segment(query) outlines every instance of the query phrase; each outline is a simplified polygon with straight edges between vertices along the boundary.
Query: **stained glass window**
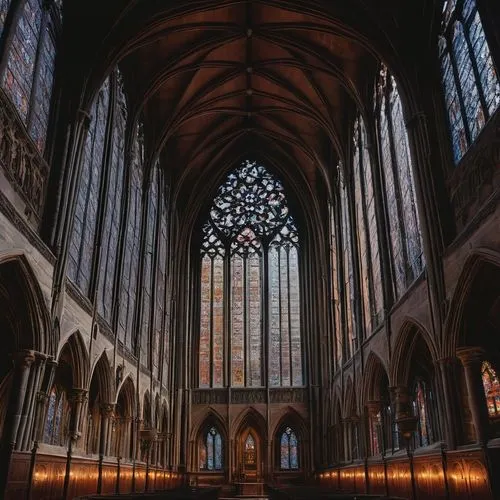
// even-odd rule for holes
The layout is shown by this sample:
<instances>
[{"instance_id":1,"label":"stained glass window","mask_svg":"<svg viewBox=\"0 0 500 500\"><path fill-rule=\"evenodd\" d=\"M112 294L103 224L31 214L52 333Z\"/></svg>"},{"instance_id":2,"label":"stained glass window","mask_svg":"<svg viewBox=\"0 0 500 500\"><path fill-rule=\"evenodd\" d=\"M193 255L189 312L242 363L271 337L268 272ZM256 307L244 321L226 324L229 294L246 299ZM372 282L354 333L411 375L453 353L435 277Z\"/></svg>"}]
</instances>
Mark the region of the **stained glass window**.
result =
<instances>
[{"instance_id":1,"label":"stained glass window","mask_svg":"<svg viewBox=\"0 0 500 500\"><path fill-rule=\"evenodd\" d=\"M136 348L140 345L143 354L149 353L150 335L151 317L154 307L152 300L155 256L156 236L158 221L157 215L158 203L159 170L157 164L151 174L151 183L149 189L145 241L145 245L143 258L142 307L142 316L140 332L140 342L137 343ZM149 356L145 363L150 364Z\"/></svg>"},{"instance_id":2,"label":"stained glass window","mask_svg":"<svg viewBox=\"0 0 500 500\"><path fill-rule=\"evenodd\" d=\"M227 384L234 386L263 386L267 377L270 385L303 385L302 348L300 328L299 261L297 227L288 209L283 185L262 166L255 162L245 161L229 175L219 189L212 205L209 218L202 228L201 259L201 290L199 358L199 387L221 387ZM262 307L269 307L269 339L263 339L264 331ZM269 347L269 363L267 368L262 364L266 341ZM269 285L269 304L263 304L265 283ZM230 367L230 378L226 383L224 373L226 364Z\"/></svg>"},{"instance_id":3,"label":"stained glass window","mask_svg":"<svg viewBox=\"0 0 500 500\"><path fill-rule=\"evenodd\" d=\"M48 122L53 84L56 48L54 21L56 14L55 10L50 8L50 4L39 0L27 0L24 6L22 14L14 31L14 38L9 48L6 71L2 84L5 91L12 101L40 152L44 151ZM6 15L10 4L10 0L1 0L0 5L0 36L2 32Z\"/></svg>"},{"instance_id":4,"label":"stained glass window","mask_svg":"<svg viewBox=\"0 0 500 500\"><path fill-rule=\"evenodd\" d=\"M218 471L223 469L223 442L222 437L218 430L212 426L205 435L205 439L200 448L200 469L211 471Z\"/></svg>"},{"instance_id":5,"label":"stained glass window","mask_svg":"<svg viewBox=\"0 0 500 500\"><path fill-rule=\"evenodd\" d=\"M144 160L144 144L142 126L138 125L133 146L133 157L129 168L128 183L128 212L126 229L123 233L124 243L124 256L120 286L120 296L118 330L118 337L121 342L130 349L132 349L132 331L133 319L136 302L137 283L140 253L140 239L142 204L142 171Z\"/></svg>"},{"instance_id":6,"label":"stained glass window","mask_svg":"<svg viewBox=\"0 0 500 500\"><path fill-rule=\"evenodd\" d=\"M108 171L108 180L105 206L104 223L102 235L98 292L98 312L109 322L111 321L113 298L113 289L117 259L119 237L120 233L121 205L124 175L125 147L125 131L127 119L127 105L120 73L117 70L116 95L116 107L113 120L112 155Z\"/></svg>"},{"instance_id":7,"label":"stained glass window","mask_svg":"<svg viewBox=\"0 0 500 500\"><path fill-rule=\"evenodd\" d=\"M353 352L354 331L354 301L353 272L352 255L351 232L351 228L347 187L341 178L340 192L341 218L342 250L343 278L344 306L345 306L345 331L344 329L345 340L344 344L346 359L350 358Z\"/></svg>"},{"instance_id":8,"label":"stained glass window","mask_svg":"<svg viewBox=\"0 0 500 500\"><path fill-rule=\"evenodd\" d=\"M470 145L474 141L488 119L500 104L500 82L493 62L477 8L475 0L464 0L454 2L444 1L442 31L439 44L443 86L451 133L455 163L459 161Z\"/></svg>"},{"instance_id":9,"label":"stained glass window","mask_svg":"<svg viewBox=\"0 0 500 500\"><path fill-rule=\"evenodd\" d=\"M6 17L8 13L11 2L11 0L0 0L0 38L2 35Z\"/></svg>"},{"instance_id":10,"label":"stained glass window","mask_svg":"<svg viewBox=\"0 0 500 500\"><path fill-rule=\"evenodd\" d=\"M284 470L295 470L299 468L298 440L294 431L290 427L286 427L282 433L280 439L280 468Z\"/></svg>"},{"instance_id":11,"label":"stained glass window","mask_svg":"<svg viewBox=\"0 0 500 500\"><path fill-rule=\"evenodd\" d=\"M354 180L356 224L356 231L358 244L359 262L361 282L361 296L363 307L364 328L366 336L370 335L378 323L382 308L382 293L381 270L378 236L378 227L375 210L375 203L372 179L372 169L370 156L366 141L366 132L362 118L358 117L355 123L354 130Z\"/></svg>"},{"instance_id":12,"label":"stained glass window","mask_svg":"<svg viewBox=\"0 0 500 500\"><path fill-rule=\"evenodd\" d=\"M378 122L383 180L383 188L386 198L391 245L390 249L393 272L393 280L396 299L401 296L421 273L424 267L421 232L416 208L414 183L409 145L403 114L402 105L395 80L384 65L381 70L377 91Z\"/></svg>"},{"instance_id":13,"label":"stained glass window","mask_svg":"<svg viewBox=\"0 0 500 500\"><path fill-rule=\"evenodd\" d=\"M336 360L337 366L342 358L342 349L343 341L341 309L342 305L340 297L340 281L338 260L339 254L337 246L338 245L337 236L337 226L335 214L335 208L332 203L330 207L330 242L331 282L331 300L332 304L331 313L333 316L333 332L334 338L332 344L333 351L332 358Z\"/></svg>"},{"instance_id":14,"label":"stained glass window","mask_svg":"<svg viewBox=\"0 0 500 500\"><path fill-rule=\"evenodd\" d=\"M413 405L414 413L417 418L417 432L415 438L417 448L418 447L427 446L433 442L433 436L430 416L432 409L431 410L432 400L432 394L426 382L422 379L418 379L415 384Z\"/></svg>"},{"instance_id":15,"label":"stained glass window","mask_svg":"<svg viewBox=\"0 0 500 500\"><path fill-rule=\"evenodd\" d=\"M51 391L49 397L48 402L43 441L48 444L57 445L63 445L65 437L67 431L66 427L69 417L69 409L67 403L66 393L62 388L54 386Z\"/></svg>"},{"instance_id":16,"label":"stained glass window","mask_svg":"<svg viewBox=\"0 0 500 500\"><path fill-rule=\"evenodd\" d=\"M489 416L492 417L500 417L500 383L496 371L488 361L484 361L482 365L482 378Z\"/></svg>"},{"instance_id":17,"label":"stained glass window","mask_svg":"<svg viewBox=\"0 0 500 500\"><path fill-rule=\"evenodd\" d=\"M105 148L106 134L109 106L109 80L107 79L103 85L93 106L91 112L92 121L88 132L83 154L81 178L78 190L74 220L69 253L68 270L68 275L84 294L88 296L90 283L94 253L94 244L99 204L99 192Z\"/></svg>"}]
</instances>

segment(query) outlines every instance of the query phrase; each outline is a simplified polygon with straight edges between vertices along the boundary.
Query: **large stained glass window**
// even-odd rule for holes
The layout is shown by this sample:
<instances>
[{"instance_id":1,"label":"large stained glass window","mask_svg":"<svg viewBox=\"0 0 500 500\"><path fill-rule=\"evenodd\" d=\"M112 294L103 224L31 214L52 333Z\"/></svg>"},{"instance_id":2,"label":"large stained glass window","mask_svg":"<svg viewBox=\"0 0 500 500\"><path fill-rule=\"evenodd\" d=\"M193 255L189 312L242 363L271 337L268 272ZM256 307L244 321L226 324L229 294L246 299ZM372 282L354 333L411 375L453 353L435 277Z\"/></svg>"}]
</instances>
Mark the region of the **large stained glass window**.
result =
<instances>
[{"instance_id":1,"label":"large stained glass window","mask_svg":"<svg viewBox=\"0 0 500 500\"><path fill-rule=\"evenodd\" d=\"M415 437L415 447L422 447L427 446L434 441L432 425L432 418L433 408L432 393L427 383L422 379L417 379L415 383L413 403L414 413L417 418L417 431Z\"/></svg>"},{"instance_id":2,"label":"large stained glass window","mask_svg":"<svg viewBox=\"0 0 500 500\"><path fill-rule=\"evenodd\" d=\"M106 129L108 118L110 98L110 86L108 78L103 85L91 110L92 121L88 132L83 154L81 179L78 190L74 221L69 253L68 270L68 275L84 294L88 296L90 283L94 253L94 244L99 206L99 196L106 141Z\"/></svg>"},{"instance_id":3,"label":"large stained glass window","mask_svg":"<svg viewBox=\"0 0 500 500\"><path fill-rule=\"evenodd\" d=\"M12 101L28 131L40 151L44 151L48 122L53 84L56 46L56 32L55 25L59 23L59 7L43 0L27 0L24 6L22 14L14 31L14 37L8 51L7 66L2 84L5 91ZM9 0L1 0L0 5L0 35L3 30L5 18L10 4Z\"/></svg>"},{"instance_id":4,"label":"large stained glass window","mask_svg":"<svg viewBox=\"0 0 500 500\"><path fill-rule=\"evenodd\" d=\"M342 318L341 311L342 305L340 293L340 272L338 259L339 255L337 234L338 232L335 208L333 204L330 205L330 252L331 274L331 281L330 285L332 322L333 333L332 346L332 357L336 362L334 369L338 367L342 358L342 347L343 343L342 332Z\"/></svg>"},{"instance_id":5,"label":"large stained glass window","mask_svg":"<svg viewBox=\"0 0 500 500\"><path fill-rule=\"evenodd\" d=\"M204 436L204 441L201 446L200 453L200 469L210 471L219 471L223 469L223 444L221 434L213 425Z\"/></svg>"},{"instance_id":6,"label":"large stained glass window","mask_svg":"<svg viewBox=\"0 0 500 500\"><path fill-rule=\"evenodd\" d=\"M482 365L482 378L488 411L490 418L496 418L500 417L500 383L496 371L488 361L484 361Z\"/></svg>"},{"instance_id":7,"label":"large stained glass window","mask_svg":"<svg viewBox=\"0 0 500 500\"><path fill-rule=\"evenodd\" d=\"M199 387L246 386L264 386L266 382L273 386L303 386L302 346L300 327L299 260L297 228L288 208L282 183L257 162L245 161L229 175L219 189L211 208L209 217L202 229L201 260L201 288L199 354ZM269 360L266 367L263 360L267 351Z\"/></svg>"},{"instance_id":8,"label":"large stained glass window","mask_svg":"<svg viewBox=\"0 0 500 500\"><path fill-rule=\"evenodd\" d=\"M500 81L492 59L475 0L446 0L444 4L442 23L442 31L439 44L443 86L452 139L454 158L457 163L470 145L474 141L488 119L498 107L500 103Z\"/></svg>"},{"instance_id":9,"label":"large stained glass window","mask_svg":"<svg viewBox=\"0 0 500 500\"><path fill-rule=\"evenodd\" d=\"M65 391L61 387L54 385L50 393L48 401L47 413L45 422L44 435L43 441L48 444L61 446L65 444L65 440L67 435L67 428L69 421L69 415L70 411Z\"/></svg>"},{"instance_id":10,"label":"large stained glass window","mask_svg":"<svg viewBox=\"0 0 500 500\"><path fill-rule=\"evenodd\" d=\"M290 427L286 427L283 431L279 439L280 445L280 468L283 470L294 470L299 469L298 440L294 431Z\"/></svg>"},{"instance_id":11,"label":"large stained glass window","mask_svg":"<svg viewBox=\"0 0 500 500\"><path fill-rule=\"evenodd\" d=\"M358 258L361 282L360 284L365 336L369 336L378 324L381 315L383 294L382 289L378 234L378 227L375 209L375 202L372 178L372 168L370 156L366 142L366 131L362 118L358 117L355 123L353 136L354 144L354 188L356 223L356 230L358 245Z\"/></svg>"},{"instance_id":12,"label":"large stained glass window","mask_svg":"<svg viewBox=\"0 0 500 500\"><path fill-rule=\"evenodd\" d=\"M125 131L127 119L127 103L120 74L117 70L117 79L115 83L116 95L116 105L113 122L113 129L111 159L108 171L106 202L102 235L99 277L98 300L98 311L107 321L111 322L113 299L113 288L117 261L118 245L120 232L121 204L123 188L125 153Z\"/></svg>"},{"instance_id":13,"label":"large stained glass window","mask_svg":"<svg viewBox=\"0 0 500 500\"><path fill-rule=\"evenodd\" d=\"M351 227L349 207L349 199L347 187L343 181L343 177L341 175L339 188L340 190L341 230L342 244L342 251L341 260L343 267L343 287L345 314L344 337L344 351L345 359L349 359L353 353L354 345L355 326L354 317L354 303L355 299L353 281L353 270L351 234Z\"/></svg>"},{"instance_id":14,"label":"large stained glass window","mask_svg":"<svg viewBox=\"0 0 500 500\"><path fill-rule=\"evenodd\" d=\"M409 286L421 273L424 267L421 233L416 207L414 183L409 145L403 114L401 101L395 80L389 73L386 67L382 67L378 84L377 91L378 122L383 180L383 189L385 193L391 244L391 256L395 294L398 299L406 291Z\"/></svg>"},{"instance_id":15,"label":"large stained glass window","mask_svg":"<svg viewBox=\"0 0 500 500\"><path fill-rule=\"evenodd\" d=\"M126 229L123 234L124 242L124 252L120 290L118 333L119 340L130 349L132 349L132 327L137 295L137 285L140 251L140 243L143 181L142 172L144 160L144 142L142 125L140 123L136 130L132 151L132 160L129 167L128 182L128 209Z\"/></svg>"}]
</instances>

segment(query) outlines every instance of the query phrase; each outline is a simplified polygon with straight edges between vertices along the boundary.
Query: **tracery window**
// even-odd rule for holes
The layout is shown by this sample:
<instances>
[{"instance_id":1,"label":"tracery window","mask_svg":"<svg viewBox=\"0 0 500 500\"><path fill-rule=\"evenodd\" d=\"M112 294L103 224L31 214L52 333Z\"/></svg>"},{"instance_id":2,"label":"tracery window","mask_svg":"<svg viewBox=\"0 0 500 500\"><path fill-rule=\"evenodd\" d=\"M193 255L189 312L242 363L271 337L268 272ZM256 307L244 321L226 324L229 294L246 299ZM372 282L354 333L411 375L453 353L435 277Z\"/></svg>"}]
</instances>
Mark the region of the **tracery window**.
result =
<instances>
[{"instance_id":1,"label":"tracery window","mask_svg":"<svg viewBox=\"0 0 500 500\"><path fill-rule=\"evenodd\" d=\"M357 241L358 241L358 259L360 270L361 283L360 283L365 335L369 336L377 325L380 319L382 308L382 289L378 234L378 227L375 209L374 189L373 189L371 160L367 144L366 131L362 118L359 116L355 123L353 136L354 146L354 185Z\"/></svg>"},{"instance_id":2,"label":"tracery window","mask_svg":"<svg viewBox=\"0 0 500 500\"><path fill-rule=\"evenodd\" d=\"M140 254L141 217L142 209L142 195L143 183L142 170L144 162L144 141L142 124L136 130L132 153L132 160L129 167L128 184L128 212L126 229L123 234L124 242L124 254L121 281L119 311L118 332L119 340L131 350L133 343L132 332L134 312L136 307L138 274Z\"/></svg>"},{"instance_id":3,"label":"tracery window","mask_svg":"<svg viewBox=\"0 0 500 500\"><path fill-rule=\"evenodd\" d=\"M110 88L109 79L106 79L91 110L92 121L88 132L83 154L81 178L78 191L69 255L68 268L68 275L84 294L88 296L92 271L92 263L94 255L94 241L96 234L97 217L99 208L99 193L106 138L106 128L108 116L110 99Z\"/></svg>"},{"instance_id":4,"label":"tracery window","mask_svg":"<svg viewBox=\"0 0 500 500\"><path fill-rule=\"evenodd\" d=\"M281 434L279 442L280 442L280 468L283 470L294 470L299 469L298 439L294 431L290 427L286 427Z\"/></svg>"},{"instance_id":5,"label":"tracery window","mask_svg":"<svg viewBox=\"0 0 500 500\"><path fill-rule=\"evenodd\" d=\"M302 347L300 328L299 268L298 237L297 228L287 206L283 185L257 162L247 160L230 173L214 199L208 220L202 228L201 259L201 288L199 366L199 387L221 387L227 384L234 386L264 386L266 379L271 386L299 386L303 384ZM266 341L269 355L267 368L263 363ZM230 368L228 381L224 376L226 365ZM267 283L269 292L266 304L264 291ZM263 324L262 317L269 318L267 324ZM268 314L264 317L262 308L266 308Z\"/></svg>"},{"instance_id":6,"label":"tracery window","mask_svg":"<svg viewBox=\"0 0 500 500\"><path fill-rule=\"evenodd\" d=\"M490 418L496 418L500 417L500 383L496 372L489 361L484 361L481 368L483 385L487 404L488 412Z\"/></svg>"},{"instance_id":7,"label":"tracery window","mask_svg":"<svg viewBox=\"0 0 500 500\"><path fill-rule=\"evenodd\" d=\"M414 413L417 418L417 431L415 435L415 447L424 447L434 442L434 437L432 423L433 405L432 396L432 392L425 380L418 378L415 383L413 397L413 407Z\"/></svg>"},{"instance_id":8,"label":"tracery window","mask_svg":"<svg viewBox=\"0 0 500 500\"><path fill-rule=\"evenodd\" d=\"M69 421L69 406L67 400L66 391L60 386L54 385L49 395L46 418L45 422L44 437L43 441L48 444L56 445L60 446L65 444Z\"/></svg>"},{"instance_id":9,"label":"tracery window","mask_svg":"<svg viewBox=\"0 0 500 500\"><path fill-rule=\"evenodd\" d=\"M17 26L13 27L14 31L14 36L8 52L7 68L3 77L2 86L12 101L28 131L40 151L44 151L48 123L54 76L54 71L56 48L56 34L57 28L60 23L60 9L58 5L40 0L27 0ZM1 0L0 5L0 35L3 31L5 19L10 5L10 0Z\"/></svg>"},{"instance_id":10,"label":"tracery window","mask_svg":"<svg viewBox=\"0 0 500 500\"><path fill-rule=\"evenodd\" d=\"M117 70L116 93L116 105L113 123L111 158L108 173L107 187L105 206L104 224L102 233L98 293L98 312L109 322L111 321L113 298L113 289L117 259L120 228L124 173L125 153L125 132L127 120L127 105L121 75Z\"/></svg>"},{"instance_id":11,"label":"tracery window","mask_svg":"<svg viewBox=\"0 0 500 500\"><path fill-rule=\"evenodd\" d=\"M385 194L391 245L390 249L393 272L394 289L396 298L400 297L414 280L420 275L424 267L424 258L422 248L422 240L415 199L415 192L408 138L403 115L402 106L395 79L388 71L386 67L382 67L377 89L377 96L378 124L381 158L383 189Z\"/></svg>"},{"instance_id":12,"label":"tracery window","mask_svg":"<svg viewBox=\"0 0 500 500\"><path fill-rule=\"evenodd\" d=\"M205 438L200 449L200 470L219 471L223 469L223 444L221 435L214 425L212 426L205 435Z\"/></svg>"},{"instance_id":13,"label":"tracery window","mask_svg":"<svg viewBox=\"0 0 500 500\"><path fill-rule=\"evenodd\" d=\"M485 35L475 0L448 0L444 2L442 21L442 33L439 41L440 59L446 106L448 113L455 162L459 161L481 130L488 119L500 105L500 83Z\"/></svg>"},{"instance_id":14,"label":"tracery window","mask_svg":"<svg viewBox=\"0 0 500 500\"><path fill-rule=\"evenodd\" d=\"M344 330L344 343L343 355L347 361L353 353L354 345L354 334L355 330L354 325L354 303L355 299L353 281L353 270L350 214L349 209L349 199L347 187L342 176L340 177L340 194L341 228L342 246L342 251L341 260L343 268L343 287L345 319Z\"/></svg>"}]
</instances>

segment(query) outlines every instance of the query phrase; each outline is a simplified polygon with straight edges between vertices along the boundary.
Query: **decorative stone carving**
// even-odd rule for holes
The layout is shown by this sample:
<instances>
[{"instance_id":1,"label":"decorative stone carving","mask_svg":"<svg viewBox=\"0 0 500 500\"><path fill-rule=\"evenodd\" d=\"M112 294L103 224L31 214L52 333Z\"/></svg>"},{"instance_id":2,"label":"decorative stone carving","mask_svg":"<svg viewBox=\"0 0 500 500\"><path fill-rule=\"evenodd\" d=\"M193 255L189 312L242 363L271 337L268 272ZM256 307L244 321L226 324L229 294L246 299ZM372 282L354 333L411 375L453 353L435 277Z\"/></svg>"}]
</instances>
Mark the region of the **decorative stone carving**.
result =
<instances>
[{"instance_id":1,"label":"decorative stone carving","mask_svg":"<svg viewBox=\"0 0 500 500\"><path fill-rule=\"evenodd\" d=\"M303 403L307 401L307 394L306 389L302 388L276 388L270 390L270 403Z\"/></svg>"},{"instance_id":2,"label":"decorative stone carving","mask_svg":"<svg viewBox=\"0 0 500 500\"><path fill-rule=\"evenodd\" d=\"M29 219L33 215L38 221L41 216L49 173L49 167L28 135L25 128L9 100L4 93L0 91L0 161L6 176L12 184L14 189L22 198L26 205L26 214Z\"/></svg>"},{"instance_id":3,"label":"decorative stone carving","mask_svg":"<svg viewBox=\"0 0 500 500\"><path fill-rule=\"evenodd\" d=\"M242 403L246 404L261 403L266 403L266 391L263 389L233 389L231 393L231 403Z\"/></svg>"},{"instance_id":4,"label":"decorative stone carving","mask_svg":"<svg viewBox=\"0 0 500 500\"><path fill-rule=\"evenodd\" d=\"M227 389L197 389L192 392L192 404L222 404L227 403Z\"/></svg>"}]
</instances>

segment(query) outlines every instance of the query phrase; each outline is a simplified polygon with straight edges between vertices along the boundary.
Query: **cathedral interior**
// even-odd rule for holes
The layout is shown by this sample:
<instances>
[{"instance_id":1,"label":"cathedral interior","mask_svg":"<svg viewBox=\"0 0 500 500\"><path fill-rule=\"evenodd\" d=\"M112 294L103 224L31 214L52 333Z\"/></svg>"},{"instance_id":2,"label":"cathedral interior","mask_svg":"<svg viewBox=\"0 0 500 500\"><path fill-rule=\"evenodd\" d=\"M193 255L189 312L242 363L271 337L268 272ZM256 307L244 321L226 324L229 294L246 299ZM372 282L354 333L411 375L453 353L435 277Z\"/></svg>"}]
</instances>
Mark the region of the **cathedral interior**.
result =
<instances>
[{"instance_id":1,"label":"cathedral interior","mask_svg":"<svg viewBox=\"0 0 500 500\"><path fill-rule=\"evenodd\" d=\"M192 499L207 490L262 498L335 498L335 494L411 499L500 499L500 9L499 0L0 0L0 333L0 499L55 500L97 495L140 495L191 488Z\"/></svg>"}]
</instances>

